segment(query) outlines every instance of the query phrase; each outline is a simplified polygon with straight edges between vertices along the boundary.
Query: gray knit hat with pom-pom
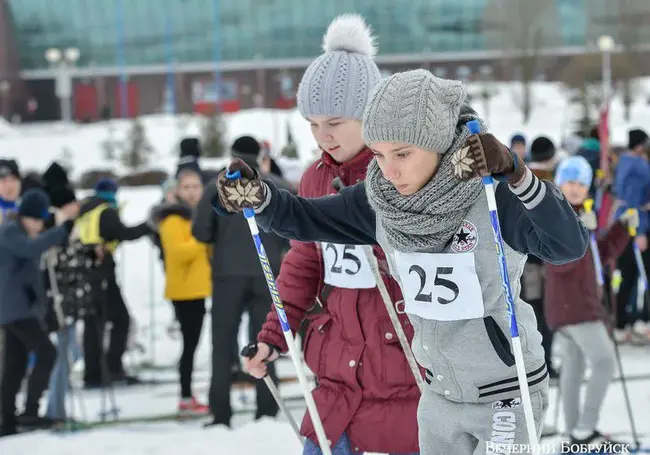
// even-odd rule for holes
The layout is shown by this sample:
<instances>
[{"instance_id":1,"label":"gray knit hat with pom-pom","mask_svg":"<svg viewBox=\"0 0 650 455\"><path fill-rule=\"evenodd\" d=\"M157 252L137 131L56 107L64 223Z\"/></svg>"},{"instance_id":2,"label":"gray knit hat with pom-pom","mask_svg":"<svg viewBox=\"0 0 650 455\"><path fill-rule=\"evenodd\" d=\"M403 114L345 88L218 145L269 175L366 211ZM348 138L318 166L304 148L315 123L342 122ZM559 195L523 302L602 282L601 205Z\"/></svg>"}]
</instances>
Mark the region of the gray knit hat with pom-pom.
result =
<instances>
[{"instance_id":1,"label":"gray knit hat with pom-pom","mask_svg":"<svg viewBox=\"0 0 650 455\"><path fill-rule=\"evenodd\" d=\"M381 78L379 70L373 59L376 52L375 42L370 29L360 15L341 15L333 20L323 38L323 47L324 53L311 63L304 74L297 92L297 104L301 113L304 118L317 115L361 119L371 91Z\"/></svg>"}]
</instances>

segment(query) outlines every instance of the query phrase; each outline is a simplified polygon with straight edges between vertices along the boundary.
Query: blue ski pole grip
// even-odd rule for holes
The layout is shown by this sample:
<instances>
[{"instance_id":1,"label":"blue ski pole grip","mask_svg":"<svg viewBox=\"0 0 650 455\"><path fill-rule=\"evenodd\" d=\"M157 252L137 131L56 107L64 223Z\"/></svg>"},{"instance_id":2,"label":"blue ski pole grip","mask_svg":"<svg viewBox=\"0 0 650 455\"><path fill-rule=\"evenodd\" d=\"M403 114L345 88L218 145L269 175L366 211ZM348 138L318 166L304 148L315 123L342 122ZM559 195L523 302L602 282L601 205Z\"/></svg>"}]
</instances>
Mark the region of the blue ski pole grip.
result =
<instances>
[{"instance_id":1,"label":"blue ski pole grip","mask_svg":"<svg viewBox=\"0 0 650 455\"><path fill-rule=\"evenodd\" d=\"M480 132L480 124L478 120L472 120L468 122L467 121L466 125L469 130L471 134L479 134Z\"/></svg>"},{"instance_id":2,"label":"blue ski pole grip","mask_svg":"<svg viewBox=\"0 0 650 455\"><path fill-rule=\"evenodd\" d=\"M230 180L233 180L241 178L241 171L239 170L235 170L237 171L228 171L226 174L226 178Z\"/></svg>"}]
</instances>

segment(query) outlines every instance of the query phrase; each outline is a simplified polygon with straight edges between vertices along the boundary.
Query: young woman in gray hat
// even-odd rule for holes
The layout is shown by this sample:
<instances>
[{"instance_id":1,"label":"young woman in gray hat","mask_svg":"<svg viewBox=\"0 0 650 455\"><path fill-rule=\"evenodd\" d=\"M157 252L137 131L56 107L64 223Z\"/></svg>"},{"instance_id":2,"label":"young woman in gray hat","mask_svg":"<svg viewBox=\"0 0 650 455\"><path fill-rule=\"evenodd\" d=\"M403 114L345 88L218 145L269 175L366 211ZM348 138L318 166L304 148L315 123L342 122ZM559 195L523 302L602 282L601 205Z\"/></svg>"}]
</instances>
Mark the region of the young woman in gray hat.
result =
<instances>
[{"instance_id":1,"label":"young woman in gray hat","mask_svg":"<svg viewBox=\"0 0 650 455\"><path fill-rule=\"evenodd\" d=\"M412 455L418 453L417 409L420 393L414 376L410 369L369 264L361 248L343 243L310 243L295 242L283 261L277 283L291 327L295 330L304 326L303 347L305 361L316 376L317 388L312 392L328 439L332 441L332 455L360 454L364 452ZM363 141L361 120L371 92L381 79L380 72L373 58L376 50L370 30L361 17L356 15L343 15L333 20L323 38L323 53L312 62L303 75L297 94L297 102L301 115L310 123L313 136L322 151L321 156L303 173L298 194L304 197L318 197L336 193L332 182L336 177L348 186L364 179L373 154ZM258 355L243 362L251 375L260 378L267 374L267 363L288 350L275 310L269 306L267 319L257 337ZM301 431L307 438L303 455L320 455L312 420L306 414ZM385 267L381 270L391 302L399 312L403 308L403 299L398 285ZM399 314L399 319L408 340L414 335L407 314ZM383 251L377 246L373 253L381 265L386 263Z\"/></svg>"},{"instance_id":2,"label":"young woman in gray hat","mask_svg":"<svg viewBox=\"0 0 650 455\"><path fill-rule=\"evenodd\" d=\"M423 69L395 74L379 83L372 93L363 118L363 137L376 156L369 166L366 180L335 195L312 199L295 197L264 181L241 162L233 161L228 169L241 171L241 181L228 180L224 171L217 182L219 192L213 199L214 210L223 215L238 213L246 207L255 209L259 226L291 239L357 244L379 244L386 253L391 272L399 281L406 300L406 311L416 332L411 346L420 365L425 368L426 384L418 409L419 438L421 454L468 454L484 452L490 443L509 444L529 443L513 353L508 338L509 322L484 187L479 175L491 174L499 181L495 192L512 289L535 424L539 435L548 405L548 374L533 310L519 298L519 279L529 252L551 263L565 263L582 257L588 245L588 233L558 189L551 183L537 179L520 158L487 132L480 118L468 105L462 82L439 79ZM465 123L477 119L481 125L479 134L471 135ZM232 191L239 185L247 191L243 195Z\"/></svg>"}]
</instances>

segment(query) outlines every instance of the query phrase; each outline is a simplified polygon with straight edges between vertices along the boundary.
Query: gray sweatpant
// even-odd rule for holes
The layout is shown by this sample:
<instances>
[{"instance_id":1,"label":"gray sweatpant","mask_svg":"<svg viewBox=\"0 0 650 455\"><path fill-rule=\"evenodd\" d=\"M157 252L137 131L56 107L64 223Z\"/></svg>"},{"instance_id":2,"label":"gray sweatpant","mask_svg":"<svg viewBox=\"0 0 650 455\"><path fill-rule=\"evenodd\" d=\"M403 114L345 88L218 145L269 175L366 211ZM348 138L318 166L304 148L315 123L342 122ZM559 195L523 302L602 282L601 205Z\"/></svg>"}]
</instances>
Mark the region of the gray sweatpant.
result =
<instances>
[{"instance_id":1,"label":"gray sweatpant","mask_svg":"<svg viewBox=\"0 0 650 455\"><path fill-rule=\"evenodd\" d=\"M562 361L560 383L566 426L569 433L577 429L589 431L596 428L599 418L600 412L607 390L615 371L615 355L614 346L602 321L593 321L562 327L559 331L563 336L557 338L562 343L561 356ZM585 360L589 363L591 370L591 375L587 383L584 403L580 406L580 390L586 367Z\"/></svg>"},{"instance_id":2,"label":"gray sweatpant","mask_svg":"<svg viewBox=\"0 0 650 455\"><path fill-rule=\"evenodd\" d=\"M493 453L502 453L490 448L508 444L528 444L527 429L523 407L519 398L488 403L459 403L448 400L443 396L425 388L418 407L419 442L421 455L465 455ZM544 388L530 394L534 418L538 432L538 439L541 434L548 405L548 379ZM494 443L488 448L488 442Z\"/></svg>"}]
</instances>

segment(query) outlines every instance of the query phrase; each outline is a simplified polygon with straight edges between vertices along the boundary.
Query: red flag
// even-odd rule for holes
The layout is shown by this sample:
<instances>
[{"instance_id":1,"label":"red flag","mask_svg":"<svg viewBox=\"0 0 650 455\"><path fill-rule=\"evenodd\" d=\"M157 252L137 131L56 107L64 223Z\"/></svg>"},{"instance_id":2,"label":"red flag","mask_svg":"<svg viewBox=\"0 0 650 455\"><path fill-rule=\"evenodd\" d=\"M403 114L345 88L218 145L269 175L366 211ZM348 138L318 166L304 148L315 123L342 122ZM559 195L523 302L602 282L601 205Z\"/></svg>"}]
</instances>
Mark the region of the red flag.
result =
<instances>
[{"instance_id":1,"label":"red flag","mask_svg":"<svg viewBox=\"0 0 650 455\"><path fill-rule=\"evenodd\" d=\"M598 133L601 148L600 167L603 172L606 182L609 178L609 123L608 119L609 115L609 102L607 102L601 111L599 116Z\"/></svg>"}]
</instances>

